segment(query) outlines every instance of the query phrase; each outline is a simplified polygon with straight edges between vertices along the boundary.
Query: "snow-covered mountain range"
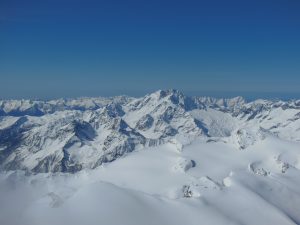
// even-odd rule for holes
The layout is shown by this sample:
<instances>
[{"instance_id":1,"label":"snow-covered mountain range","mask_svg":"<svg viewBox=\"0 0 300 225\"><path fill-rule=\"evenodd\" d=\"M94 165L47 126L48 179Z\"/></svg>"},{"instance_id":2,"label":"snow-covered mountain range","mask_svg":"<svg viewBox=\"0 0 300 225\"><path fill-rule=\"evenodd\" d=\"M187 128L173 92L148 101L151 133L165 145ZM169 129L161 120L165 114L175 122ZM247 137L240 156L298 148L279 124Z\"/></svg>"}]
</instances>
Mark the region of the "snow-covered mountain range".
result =
<instances>
[{"instance_id":1,"label":"snow-covered mountain range","mask_svg":"<svg viewBox=\"0 0 300 225\"><path fill-rule=\"evenodd\" d=\"M238 150L242 150L262 139L267 135L272 135L285 140L300 142L300 100L283 101L257 100L248 103L241 97L226 99L219 99L207 97L189 97L176 90L161 90L140 98L125 97L64 99L45 101L21 100L6 100L0 101L0 170L24 170L32 172L76 172L86 168L95 168L104 163L112 161L132 151L146 147L160 145L170 142L179 145L187 145L199 137L208 141L231 143Z\"/></svg>"},{"instance_id":2,"label":"snow-covered mountain range","mask_svg":"<svg viewBox=\"0 0 300 225\"><path fill-rule=\"evenodd\" d=\"M0 224L11 225L99 225L143 225L254 224L300 224L300 100L281 101L277 100L257 100L249 102L240 97L229 99L220 99L205 97L189 97L176 90L158 91L140 98L127 97L63 99L48 101L14 100L0 101Z\"/></svg>"}]
</instances>

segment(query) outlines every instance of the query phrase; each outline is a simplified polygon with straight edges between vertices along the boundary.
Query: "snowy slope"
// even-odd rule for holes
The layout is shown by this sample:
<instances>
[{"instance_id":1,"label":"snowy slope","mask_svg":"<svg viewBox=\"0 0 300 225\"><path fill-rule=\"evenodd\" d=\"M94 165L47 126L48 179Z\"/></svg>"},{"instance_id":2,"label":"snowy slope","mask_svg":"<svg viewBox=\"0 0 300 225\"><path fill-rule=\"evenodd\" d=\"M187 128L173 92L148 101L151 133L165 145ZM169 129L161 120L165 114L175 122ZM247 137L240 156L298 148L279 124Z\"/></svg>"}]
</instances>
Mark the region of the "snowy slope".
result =
<instances>
[{"instance_id":1,"label":"snowy slope","mask_svg":"<svg viewBox=\"0 0 300 225\"><path fill-rule=\"evenodd\" d=\"M75 174L41 174L26 176L19 172L2 173L0 184L1 189L0 216L0 224L28 225L41 224L101 224L114 225L121 224L128 225L147 224L223 224L299 224L300 194L298 188L300 184L300 170L299 144L284 141L271 136L243 151L238 151L232 146L226 143L216 142L207 143L203 138L186 145L180 152L174 142L133 152L125 157L92 170L84 170ZM16 213L21 216L15 218Z\"/></svg>"}]
</instances>

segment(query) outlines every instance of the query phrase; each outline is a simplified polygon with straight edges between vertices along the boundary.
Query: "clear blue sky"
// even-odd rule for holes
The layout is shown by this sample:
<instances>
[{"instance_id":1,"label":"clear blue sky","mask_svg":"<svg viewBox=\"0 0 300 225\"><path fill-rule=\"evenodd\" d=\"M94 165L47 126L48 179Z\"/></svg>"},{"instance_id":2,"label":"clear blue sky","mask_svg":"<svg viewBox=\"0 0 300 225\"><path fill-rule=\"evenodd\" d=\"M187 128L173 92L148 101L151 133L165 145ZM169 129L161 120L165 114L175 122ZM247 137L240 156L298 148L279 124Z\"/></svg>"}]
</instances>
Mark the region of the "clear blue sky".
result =
<instances>
[{"instance_id":1,"label":"clear blue sky","mask_svg":"<svg viewBox=\"0 0 300 225\"><path fill-rule=\"evenodd\" d=\"M243 95L247 97L261 96L266 97L273 95L277 97L300 97L300 0L243 0L169 1L159 0L145 1L109 0L105 1L75 0L0 0L0 98L46 98L129 94L127 95L140 95L159 89L176 88L189 94L220 95Z\"/></svg>"}]
</instances>

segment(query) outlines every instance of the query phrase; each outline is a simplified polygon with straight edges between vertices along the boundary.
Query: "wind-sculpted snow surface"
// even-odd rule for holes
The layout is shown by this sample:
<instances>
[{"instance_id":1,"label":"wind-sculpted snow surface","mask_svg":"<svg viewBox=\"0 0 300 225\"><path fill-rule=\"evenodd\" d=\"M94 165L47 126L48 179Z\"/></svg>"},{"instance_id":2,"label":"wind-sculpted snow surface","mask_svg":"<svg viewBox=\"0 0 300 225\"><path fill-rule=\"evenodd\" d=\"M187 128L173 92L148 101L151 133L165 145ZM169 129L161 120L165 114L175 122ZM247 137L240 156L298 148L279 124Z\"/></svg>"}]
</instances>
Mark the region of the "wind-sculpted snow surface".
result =
<instances>
[{"instance_id":1,"label":"wind-sculpted snow surface","mask_svg":"<svg viewBox=\"0 0 300 225\"><path fill-rule=\"evenodd\" d=\"M165 224L300 224L300 142L300 101L260 100L249 102L240 97L229 99L219 99L204 97L188 97L174 89L152 93L141 98L120 97L108 98L87 98L45 101L15 100L0 101L0 202L0 224L17 225L104 224L108 225Z\"/></svg>"},{"instance_id":2,"label":"wind-sculpted snow surface","mask_svg":"<svg viewBox=\"0 0 300 225\"><path fill-rule=\"evenodd\" d=\"M200 139L184 146L180 152L174 143L168 143L155 147L150 147L133 152L125 157L103 165L93 170L83 170L75 174L64 173L27 175L20 171L3 172L0 176L0 224L13 225L58 225L69 224L76 225L85 224L89 225L100 224L112 225L167 224L173 225L190 224L295 224L300 224L300 194L299 190L300 180L299 164L300 156L298 143L286 142L274 137L270 136L242 151L236 150L234 146L223 142L211 142L207 143L205 139Z\"/></svg>"}]
</instances>

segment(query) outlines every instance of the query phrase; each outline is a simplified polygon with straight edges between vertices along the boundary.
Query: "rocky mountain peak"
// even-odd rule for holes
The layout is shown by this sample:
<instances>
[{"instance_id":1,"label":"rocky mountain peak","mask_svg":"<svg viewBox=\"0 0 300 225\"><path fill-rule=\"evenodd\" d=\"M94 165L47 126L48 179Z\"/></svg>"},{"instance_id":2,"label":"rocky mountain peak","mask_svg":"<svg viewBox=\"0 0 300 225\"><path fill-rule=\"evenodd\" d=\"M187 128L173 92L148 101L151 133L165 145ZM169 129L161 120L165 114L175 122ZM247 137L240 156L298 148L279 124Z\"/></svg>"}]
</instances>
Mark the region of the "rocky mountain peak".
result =
<instances>
[{"instance_id":1,"label":"rocky mountain peak","mask_svg":"<svg viewBox=\"0 0 300 225\"><path fill-rule=\"evenodd\" d=\"M250 146L262 140L259 136L262 132L295 141L300 141L300 121L299 117L300 109L299 100L283 101L258 100L251 102L247 102L241 97L226 99L220 99L208 97L189 97L177 90L170 89L158 91L140 98L121 97L105 98L86 98L55 100L50 101L10 100L0 102L0 169L5 170L14 170L19 169L37 172L75 172L84 168L93 168L103 163L112 161L123 155L143 146L156 145L168 142L172 140L179 140L185 143L198 138L207 139L208 142L213 141L232 142L239 149L246 149ZM246 139L253 140L246 143Z\"/></svg>"}]
</instances>

